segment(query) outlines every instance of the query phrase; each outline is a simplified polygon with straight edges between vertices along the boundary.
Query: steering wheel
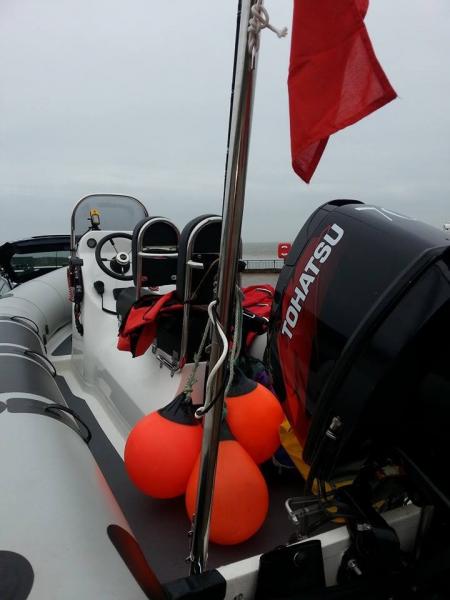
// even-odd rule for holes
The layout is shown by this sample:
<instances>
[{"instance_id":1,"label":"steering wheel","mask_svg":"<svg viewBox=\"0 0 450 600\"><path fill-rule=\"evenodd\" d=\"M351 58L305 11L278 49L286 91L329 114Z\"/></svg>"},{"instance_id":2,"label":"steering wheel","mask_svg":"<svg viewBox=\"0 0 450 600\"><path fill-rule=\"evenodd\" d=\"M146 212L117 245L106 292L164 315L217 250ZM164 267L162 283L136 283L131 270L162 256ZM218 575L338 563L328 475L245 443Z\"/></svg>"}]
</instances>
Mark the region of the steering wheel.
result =
<instances>
[{"instance_id":1,"label":"steering wheel","mask_svg":"<svg viewBox=\"0 0 450 600\"><path fill-rule=\"evenodd\" d=\"M103 237L98 243L96 247L95 254L96 261L101 270L108 275L113 278L124 281L129 281L133 280L133 274L127 276L126 274L130 269L131 265L130 256L131 250L129 253L123 252L119 252L116 247L114 241L116 239L125 239L132 240L132 235L121 232L116 233L114 232ZM111 244L116 254L113 258L102 258L102 250L107 241ZM109 266L108 266L104 263L109 263Z\"/></svg>"}]
</instances>

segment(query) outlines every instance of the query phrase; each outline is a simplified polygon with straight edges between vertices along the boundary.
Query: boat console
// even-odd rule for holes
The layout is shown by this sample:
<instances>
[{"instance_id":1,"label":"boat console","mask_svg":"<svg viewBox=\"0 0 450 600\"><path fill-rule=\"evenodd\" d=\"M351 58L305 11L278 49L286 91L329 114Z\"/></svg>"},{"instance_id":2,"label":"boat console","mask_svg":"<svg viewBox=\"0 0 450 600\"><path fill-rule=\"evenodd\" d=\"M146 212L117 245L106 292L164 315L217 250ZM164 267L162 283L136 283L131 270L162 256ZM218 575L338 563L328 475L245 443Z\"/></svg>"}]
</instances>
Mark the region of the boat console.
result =
<instances>
[{"instance_id":1,"label":"boat console","mask_svg":"<svg viewBox=\"0 0 450 600\"><path fill-rule=\"evenodd\" d=\"M214 215L202 215L189 222L180 234L176 226L164 217L148 217L144 208L138 201L130 197L110 195L93 195L82 199L75 207L71 221L71 235L72 251L69 270L69 285L74 303L74 320L78 342L85 343L86 325L92 316L88 296L92 295L92 287L98 295L96 308L107 314L118 313L119 320L123 320L134 302L173 291L181 307L158 322L158 331L153 350L161 364L168 366L172 374L187 362L191 362L199 346L207 320L206 307L213 298L220 244L221 217Z\"/></svg>"}]
</instances>

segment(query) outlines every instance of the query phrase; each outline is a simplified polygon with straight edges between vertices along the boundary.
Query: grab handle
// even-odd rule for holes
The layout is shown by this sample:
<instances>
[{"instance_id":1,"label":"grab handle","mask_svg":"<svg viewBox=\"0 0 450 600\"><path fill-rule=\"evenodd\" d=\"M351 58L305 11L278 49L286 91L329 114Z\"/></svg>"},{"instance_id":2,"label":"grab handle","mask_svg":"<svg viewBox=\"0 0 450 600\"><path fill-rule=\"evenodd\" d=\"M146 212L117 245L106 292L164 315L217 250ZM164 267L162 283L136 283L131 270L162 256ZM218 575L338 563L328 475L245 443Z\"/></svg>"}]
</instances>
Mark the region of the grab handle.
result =
<instances>
[{"instance_id":1,"label":"grab handle","mask_svg":"<svg viewBox=\"0 0 450 600\"><path fill-rule=\"evenodd\" d=\"M25 321L30 323L34 326L33 329L39 336L40 332L39 327L35 321L30 318L18 315L14 315L10 317L11 320L16 322Z\"/></svg>"},{"instance_id":2,"label":"grab handle","mask_svg":"<svg viewBox=\"0 0 450 600\"><path fill-rule=\"evenodd\" d=\"M88 445L92 437L92 434L89 428L75 411L72 409L63 405L57 404L53 404L45 407L45 412L59 411L67 413L71 415L76 421L80 425L82 425L85 431L85 435L84 436L80 434L84 441L85 441Z\"/></svg>"},{"instance_id":3,"label":"grab handle","mask_svg":"<svg viewBox=\"0 0 450 600\"><path fill-rule=\"evenodd\" d=\"M55 367L52 362L48 359L48 357L36 351L28 349L24 351L24 355L29 356L35 356L41 359L43 363L47 365L47 369L51 375L52 377L56 377L57 372Z\"/></svg>"}]
</instances>

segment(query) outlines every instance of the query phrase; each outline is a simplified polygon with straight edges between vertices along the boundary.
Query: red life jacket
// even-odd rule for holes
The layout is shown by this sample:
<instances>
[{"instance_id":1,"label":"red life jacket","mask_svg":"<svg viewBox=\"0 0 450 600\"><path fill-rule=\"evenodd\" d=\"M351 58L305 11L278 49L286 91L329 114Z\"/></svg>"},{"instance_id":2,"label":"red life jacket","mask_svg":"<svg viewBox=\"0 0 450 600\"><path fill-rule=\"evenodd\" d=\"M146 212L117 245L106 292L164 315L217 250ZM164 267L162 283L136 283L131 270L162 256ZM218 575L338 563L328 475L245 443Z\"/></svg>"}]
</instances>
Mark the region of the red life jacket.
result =
<instances>
[{"instance_id":1,"label":"red life jacket","mask_svg":"<svg viewBox=\"0 0 450 600\"><path fill-rule=\"evenodd\" d=\"M156 335L158 322L158 318L171 312L183 310L183 305L175 297L175 291L159 296L145 295L136 305L131 307L120 328L117 349L131 352L134 358L145 353L152 343ZM244 310L259 317L269 318L270 316L274 288L269 285L254 285L243 289L244 296L243 303ZM245 343L247 349L259 333L255 331L247 331Z\"/></svg>"},{"instance_id":2,"label":"red life jacket","mask_svg":"<svg viewBox=\"0 0 450 600\"><path fill-rule=\"evenodd\" d=\"M134 357L140 356L145 353L152 343L156 335L157 327L157 320L159 316L177 310L182 310L183 306L179 301L174 298L174 290L162 296L144 296L145 305L132 306L128 314L120 327L117 348L123 351L130 351Z\"/></svg>"}]
</instances>

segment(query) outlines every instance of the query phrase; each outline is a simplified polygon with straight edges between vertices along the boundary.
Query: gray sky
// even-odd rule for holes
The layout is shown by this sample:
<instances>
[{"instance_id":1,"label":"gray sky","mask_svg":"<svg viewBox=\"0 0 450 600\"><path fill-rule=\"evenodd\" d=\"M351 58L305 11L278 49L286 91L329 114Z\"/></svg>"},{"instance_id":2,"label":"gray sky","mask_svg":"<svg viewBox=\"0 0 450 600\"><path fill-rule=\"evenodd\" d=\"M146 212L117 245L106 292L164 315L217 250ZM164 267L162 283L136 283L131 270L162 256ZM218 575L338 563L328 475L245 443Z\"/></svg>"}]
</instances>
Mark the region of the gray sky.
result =
<instances>
[{"instance_id":1,"label":"gray sky","mask_svg":"<svg viewBox=\"0 0 450 600\"><path fill-rule=\"evenodd\" d=\"M173 218L181 228L187 220L206 211L221 211L221 204L236 11L235 1L73 0L3 0L0 5L0 242L38 234L68 232L71 208L81 196L95 192L129 193L141 199L151 212ZM350 197L392 208L439 226L450 219L450 2L446 0L372 0L366 21L377 55L400 98L361 122L333 136L309 187L291 171L286 84L290 39L278 40L271 32L263 31L256 94L244 226L244 241L291 240L312 210L325 201L338 197ZM274 26L291 26L292 0L265 0Z\"/></svg>"}]
</instances>

